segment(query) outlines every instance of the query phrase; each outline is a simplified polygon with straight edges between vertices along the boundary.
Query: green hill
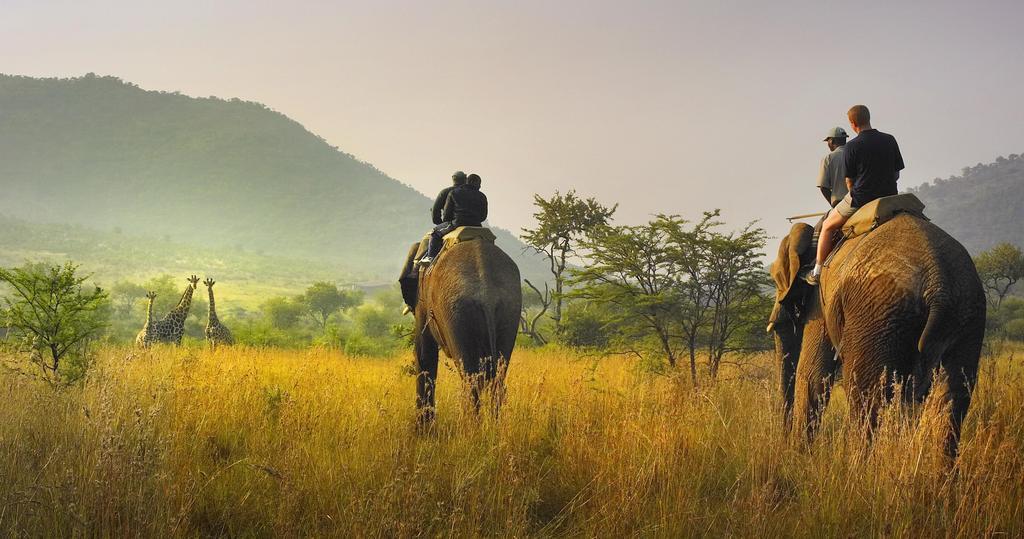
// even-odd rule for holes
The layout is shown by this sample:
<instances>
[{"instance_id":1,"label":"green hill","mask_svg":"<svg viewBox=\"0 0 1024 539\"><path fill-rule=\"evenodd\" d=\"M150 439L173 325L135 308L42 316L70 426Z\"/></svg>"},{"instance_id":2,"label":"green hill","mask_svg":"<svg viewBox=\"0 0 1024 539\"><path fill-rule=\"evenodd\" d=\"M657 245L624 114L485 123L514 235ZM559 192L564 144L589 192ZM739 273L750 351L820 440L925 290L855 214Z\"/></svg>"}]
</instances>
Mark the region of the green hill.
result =
<instances>
[{"instance_id":1,"label":"green hill","mask_svg":"<svg viewBox=\"0 0 1024 539\"><path fill-rule=\"evenodd\" d=\"M30 222L79 225L102 231L121 230L127 234L181 244L323 261L347 272L391 281L409 246L429 228L429 198L332 146L291 119L260 104L233 99L195 98L175 93L147 91L113 77L89 76L50 80L0 74L0 213ZM508 232L498 230L499 244L516 259L527 276L544 270L537 262L523 257L522 244Z\"/></svg>"},{"instance_id":2,"label":"green hill","mask_svg":"<svg viewBox=\"0 0 1024 539\"><path fill-rule=\"evenodd\" d=\"M1001 242L1024 246L1024 155L1013 154L1007 157L998 157L995 162L963 168L961 175L943 179L937 179L909 190L920 198L927 206L925 213L936 223L964 244L971 253L975 255Z\"/></svg>"}]
</instances>

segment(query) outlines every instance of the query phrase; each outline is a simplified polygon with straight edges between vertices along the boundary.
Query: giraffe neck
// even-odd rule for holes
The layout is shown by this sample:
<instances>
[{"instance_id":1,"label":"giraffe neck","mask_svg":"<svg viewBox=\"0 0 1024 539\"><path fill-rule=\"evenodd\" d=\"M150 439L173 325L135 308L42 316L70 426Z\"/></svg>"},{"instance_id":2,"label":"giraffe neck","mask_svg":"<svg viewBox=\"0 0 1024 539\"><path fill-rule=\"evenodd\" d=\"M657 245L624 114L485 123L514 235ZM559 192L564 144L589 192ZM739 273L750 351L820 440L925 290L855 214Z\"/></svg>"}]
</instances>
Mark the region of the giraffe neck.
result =
<instances>
[{"instance_id":1,"label":"giraffe neck","mask_svg":"<svg viewBox=\"0 0 1024 539\"><path fill-rule=\"evenodd\" d=\"M218 320L216 313L215 306L214 294L212 287L208 287L209 303L209 320L214 321Z\"/></svg>"},{"instance_id":2,"label":"giraffe neck","mask_svg":"<svg viewBox=\"0 0 1024 539\"><path fill-rule=\"evenodd\" d=\"M186 289L179 303L175 308L171 310L167 317L170 319L184 319L188 314L190 307L194 289L190 284Z\"/></svg>"},{"instance_id":3,"label":"giraffe neck","mask_svg":"<svg viewBox=\"0 0 1024 539\"><path fill-rule=\"evenodd\" d=\"M150 333L152 329L152 319L154 302L154 298L150 298L148 304L147 315L145 323L144 328L147 333Z\"/></svg>"}]
</instances>

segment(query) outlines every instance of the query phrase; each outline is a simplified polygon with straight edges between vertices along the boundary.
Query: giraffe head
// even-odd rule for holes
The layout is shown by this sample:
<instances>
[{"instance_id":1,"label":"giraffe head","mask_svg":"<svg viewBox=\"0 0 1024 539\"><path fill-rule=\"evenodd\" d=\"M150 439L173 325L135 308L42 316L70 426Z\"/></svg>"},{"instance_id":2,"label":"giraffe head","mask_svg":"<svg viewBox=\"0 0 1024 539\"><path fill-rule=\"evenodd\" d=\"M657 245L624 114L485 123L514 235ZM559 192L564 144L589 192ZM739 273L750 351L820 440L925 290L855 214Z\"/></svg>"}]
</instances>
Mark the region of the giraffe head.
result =
<instances>
[{"instance_id":1,"label":"giraffe head","mask_svg":"<svg viewBox=\"0 0 1024 539\"><path fill-rule=\"evenodd\" d=\"M187 279L190 284L191 284L191 288L193 289L197 288L197 283L199 282L199 278L195 275L193 275Z\"/></svg>"},{"instance_id":2,"label":"giraffe head","mask_svg":"<svg viewBox=\"0 0 1024 539\"><path fill-rule=\"evenodd\" d=\"M207 277L203 282L208 288L212 288L212 287L215 283L215 281L211 278Z\"/></svg>"},{"instance_id":3,"label":"giraffe head","mask_svg":"<svg viewBox=\"0 0 1024 539\"><path fill-rule=\"evenodd\" d=\"M146 298L150 300L154 300L157 295L155 291L150 291L146 294Z\"/></svg>"}]
</instances>

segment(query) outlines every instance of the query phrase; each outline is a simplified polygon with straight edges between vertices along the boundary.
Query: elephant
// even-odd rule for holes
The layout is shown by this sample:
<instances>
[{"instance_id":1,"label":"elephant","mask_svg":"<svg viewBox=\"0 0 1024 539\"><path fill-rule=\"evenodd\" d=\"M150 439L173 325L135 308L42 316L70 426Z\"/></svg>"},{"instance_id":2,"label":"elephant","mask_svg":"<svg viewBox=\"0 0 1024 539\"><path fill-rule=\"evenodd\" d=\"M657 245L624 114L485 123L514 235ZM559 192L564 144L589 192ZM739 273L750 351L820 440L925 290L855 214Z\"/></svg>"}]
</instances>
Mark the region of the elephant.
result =
<instances>
[{"instance_id":1,"label":"elephant","mask_svg":"<svg viewBox=\"0 0 1024 539\"><path fill-rule=\"evenodd\" d=\"M492 412L496 415L504 397L504 379L517 337L522 301L519 269L513 260L491 241L476 239L446 247L427 270L420 269L412 306L415 318L414 350L417 367L417 424L422 428L430 426L435 418L435 386L438 368L439 348L455 361L468 385L472 405L478 413L482 390L492 389ZM411 256L421 247L417 242L410 251ZM404 292L413 292L405 287Z\"/></svg>"},{"instance_id":2,"label":"elephant","mask_svg":"<svg viewBox=\"0 0 1024 539\"><path fill-rule=\"evenodd\" d=\"M895 387L901 387L899 398L903 404L919 404L927 397L937 379L945 386L935 388L948 407L949 423L944 450L951 459L957 455L961 427L968 410L975 385L985 328L986 297L972 258L960 243L922 216L900 212L868 233L843 240L826 264L816 289L797 277L799 266L813 261L812 226L798 222L783 239L771 271L777 287L777 301L768 329L774 332L781 376L785 424L790 428L795 424L805 440L812 441L834 384L841 375L848 397L851 413L870 433L877 426L879 407L894 398Z\"/></svg>"}]
</instances>

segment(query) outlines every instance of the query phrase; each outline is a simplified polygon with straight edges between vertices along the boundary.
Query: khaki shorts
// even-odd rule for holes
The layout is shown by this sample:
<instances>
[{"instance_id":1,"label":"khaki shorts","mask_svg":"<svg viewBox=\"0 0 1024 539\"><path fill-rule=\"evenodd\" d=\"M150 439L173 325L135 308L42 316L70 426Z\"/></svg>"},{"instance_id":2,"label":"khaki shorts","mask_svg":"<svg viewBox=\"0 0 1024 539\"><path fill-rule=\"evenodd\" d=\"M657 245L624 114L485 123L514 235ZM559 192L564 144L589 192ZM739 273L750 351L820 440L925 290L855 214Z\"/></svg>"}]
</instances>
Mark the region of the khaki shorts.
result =
<instances>
[{"instance_id":1,"label":"khaki shorts","mask_svg":"<svg viewBox=\"0 0 1024 539\"><path fill-rule=\"evenodd\" d=\"M852 206L852 198L850 194L847 194L833 209L846 219L847 219L854 215L859 208Z\"/></svg>"}]
</instances>

